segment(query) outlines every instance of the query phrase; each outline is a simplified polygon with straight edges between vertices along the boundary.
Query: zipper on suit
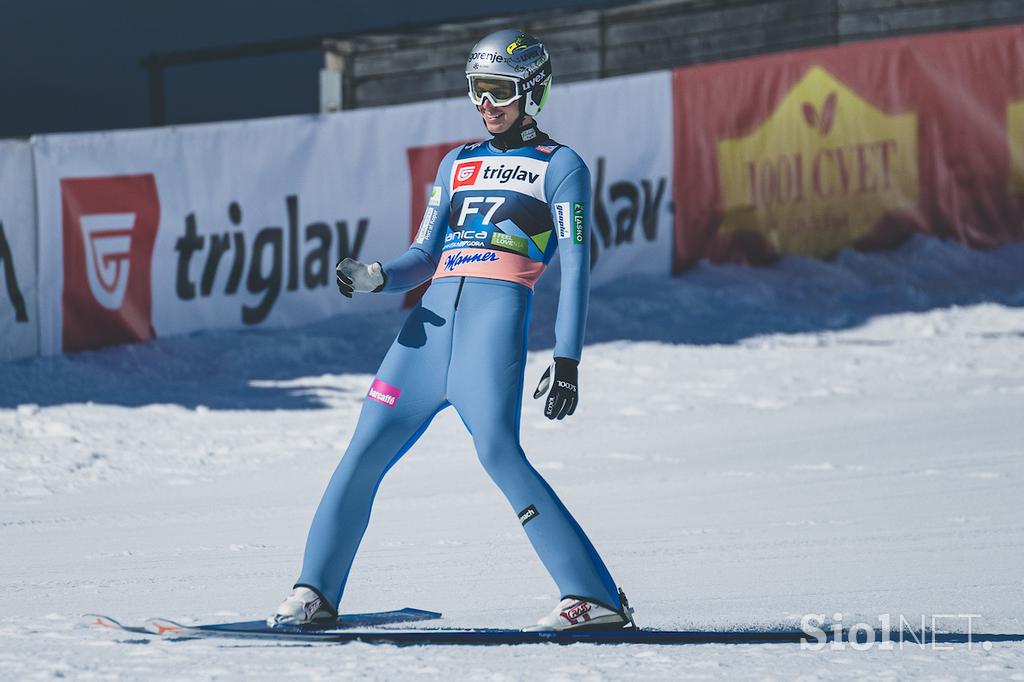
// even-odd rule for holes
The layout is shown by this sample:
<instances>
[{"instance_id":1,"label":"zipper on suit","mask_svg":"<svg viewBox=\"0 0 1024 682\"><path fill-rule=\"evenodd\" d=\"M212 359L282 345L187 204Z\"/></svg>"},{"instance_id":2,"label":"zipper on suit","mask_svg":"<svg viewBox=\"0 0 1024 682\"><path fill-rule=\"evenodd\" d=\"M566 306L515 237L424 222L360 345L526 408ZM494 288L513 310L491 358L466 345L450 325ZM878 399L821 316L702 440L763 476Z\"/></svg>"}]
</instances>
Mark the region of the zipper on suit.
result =
<instances>
[{"instance_id":1,"label":"zipper on suit","mask_svg":"<svg viewBox=\"0 0 1024 682\"><path fill-rule=\"evenodd\" d=\"M461 295L465 281L465 276L460 277L460 283L454 305L454 309L457 311Z\"/></svg>"}]
</instances>

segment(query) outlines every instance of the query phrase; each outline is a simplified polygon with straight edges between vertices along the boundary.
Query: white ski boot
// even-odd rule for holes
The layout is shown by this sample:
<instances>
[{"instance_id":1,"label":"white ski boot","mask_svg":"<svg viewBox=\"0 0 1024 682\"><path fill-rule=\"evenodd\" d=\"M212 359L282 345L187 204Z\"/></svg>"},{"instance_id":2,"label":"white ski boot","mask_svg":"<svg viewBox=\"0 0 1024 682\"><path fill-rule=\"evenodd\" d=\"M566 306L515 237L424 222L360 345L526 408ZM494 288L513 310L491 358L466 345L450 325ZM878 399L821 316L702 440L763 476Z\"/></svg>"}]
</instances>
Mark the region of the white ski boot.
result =
<instances>
[{"instance_id":1,"label":"white ski boot","mask_svg":"<svg viewBox=\"0 0 1024 682\"><path fill-rule=\"evenodd\" d=\"M636 627L632 617L633 610L629 606L624 594L620 589L619 594L622 605L622 611L616 611L590 600L573 597L568 597L560 601L552 612L538 621L536 625L525 628L524 631L605 630L615 630L629 626Z\"/></svg>"},{"instance_id":2,"label":"white ski boot","mask_svg":"<svg viewBox=\"0 0 1024 682\"><path fill-rule=\"evenodd\" d=\"M268 626L273 627L279 625L303 625L317 622L332 621L337 618L337 613L334 608L315 591L305 586L299 586L294 588L278 608L275 614L267 619Z\"/></svg>"}]
</instances>

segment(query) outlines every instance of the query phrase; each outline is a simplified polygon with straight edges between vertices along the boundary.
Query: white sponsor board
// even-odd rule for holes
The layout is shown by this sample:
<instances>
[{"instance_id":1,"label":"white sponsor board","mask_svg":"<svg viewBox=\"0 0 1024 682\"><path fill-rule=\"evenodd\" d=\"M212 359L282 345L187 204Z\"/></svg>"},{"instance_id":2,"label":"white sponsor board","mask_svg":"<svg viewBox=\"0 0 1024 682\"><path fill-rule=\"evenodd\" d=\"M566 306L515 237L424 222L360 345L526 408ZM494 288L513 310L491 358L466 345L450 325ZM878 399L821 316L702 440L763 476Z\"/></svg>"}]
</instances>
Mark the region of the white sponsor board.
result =
<instances>
[{"instance_id":1,"label":"white sponsor board","mask_svg":"<svg viewBox=\"0 0 1024 682\"><path fill-rule=\"evenodd\" d=\"M31 150L28 142L0 141L0 361L32 356L38 354L38 320L36 298L36 228Z\"/></svg>"},{"instance_id":2,"label":"white sponsor board","mask_svg":"<svg viewBox=\"0 0 1024 682\"><path fill-rule=\"evenodd\" d=\"M673 126L670 70L643 74L554 86L546 107L538 117L539 126L558 142L572 147L585 161L590 171L594 193L592 200L591 247L597 253L590 285L595 286L637 273L665 274L671 271L673 220L671 209L671 187Z\"/></svg>"},{"instance_id":3,"label":"white sponsor board","mask_svg":"<svg viewBox=\"0 0 1024 682\"><path fill-rule=\"evenodd\" d=\"M148 328L157 336L212 329L294 325L343 312L395 308L402 304L402 296L358 296L351 300L341 298L335 287L334 265L342 255L381 261L401 253L410 243L406 146L424 138L426 120L447 118L449 105L440 102L417 106L418 126L397 108L329 116L289 117L256 121L108 133L41 136L35 144L41 238L50 246L41 262L42 351L49 354L147 338ZM82 317L102 320L98 326L121 326L123 332L98 336ZM132 298L134 288L146 288L152 303L148 311ZM82 244L72 253L64 253L68 234ZM459 135L456 131L435 124L438 134ZM148 237L153 243L144 249L137 245Z\"/></svg>"},{"instance_id":4,"label":"white sponsor board","mask_svg":"<svg viewBox=\"0 0 1024 682\"><path fill-rule=\"evenodd\" d=\"M385 261L405 250L422 224L420 210L411 216L411 170L416 151L487 136L483 124L467 97L335 114L106 133L42 136L34 142L40 238L48 247L39 262L41 351L48 354L207 329L294 325L347 311L395 308L406 302L403 296L361 296L343 300L335 290L334 263L342 256ZM539 121L541 128L578 151L590 167L595 188L592 230L597 260L593 283L640 271L668 272L671 257L670 182L671 91L668 72L557 87ZM439 201L431 179L417 179L425 207Z\"/></svg>"}]
</instances>

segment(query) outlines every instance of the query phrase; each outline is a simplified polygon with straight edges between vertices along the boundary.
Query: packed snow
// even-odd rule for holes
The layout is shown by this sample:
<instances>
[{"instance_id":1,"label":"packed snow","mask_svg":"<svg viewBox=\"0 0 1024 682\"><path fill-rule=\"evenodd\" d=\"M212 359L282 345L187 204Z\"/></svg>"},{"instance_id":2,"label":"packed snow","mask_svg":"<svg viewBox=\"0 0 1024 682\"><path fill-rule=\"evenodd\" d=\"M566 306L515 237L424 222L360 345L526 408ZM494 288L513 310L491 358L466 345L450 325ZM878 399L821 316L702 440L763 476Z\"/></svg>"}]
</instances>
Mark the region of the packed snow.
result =
<instances>
[{"instance_id":1,"label":"packed snow","mask_svg":"<svg viewBox=\"0 0 1024 682\"><path fill-rule=\"evenodd\" d=\"M588 532L647 627L693 629L796 627L805 613L878 626L880 615L964 632L970 613L973 632L1024 633L1024 244L983 252L920 236L889 253L843 252L832 262L788 258L770 268L698 266L682 277L629 277L593 292L578 411L564 422L549 422L530 395L551 354L557 276L549 272L538 289L523 415L523 447ZM86 627L80 614L100 611L132 624L157 615L189 623L264 617L276 607L298 573L306 531L318 499L354 428L363 396L403 314L345 315L298 329L198 334L102 351L0 364L0 679L551 679L1024 679L1024 642L812 651L797 645L426 647L284 645L225 640L168 641ZM514 513L475 461L472 444L454 410L446 410L384 481L342 606L347 612L412 607L444 611L439 627L520 627L548 612L559 596L527 542Z\"/></svg>"}]
</instances>

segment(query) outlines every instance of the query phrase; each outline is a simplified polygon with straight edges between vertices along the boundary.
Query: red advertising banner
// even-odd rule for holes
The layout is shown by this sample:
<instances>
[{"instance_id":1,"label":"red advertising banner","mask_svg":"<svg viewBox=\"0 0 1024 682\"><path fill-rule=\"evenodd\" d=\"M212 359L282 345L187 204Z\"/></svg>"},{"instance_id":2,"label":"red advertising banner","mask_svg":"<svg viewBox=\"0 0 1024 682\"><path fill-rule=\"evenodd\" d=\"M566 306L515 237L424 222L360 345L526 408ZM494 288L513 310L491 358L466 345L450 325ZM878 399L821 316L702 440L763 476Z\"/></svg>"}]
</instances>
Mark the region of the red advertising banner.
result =
<instances>
[{"instance_id":1,"label":"red advertising banner","mask_svg":"<svg viewBox=\"0 0 1024 682\"><path fill-rule=\"evenodd\" d=\"M1011 27L877 41L677 69L673 72L675 240L673 270L678 273L704 257L714 262L767 263L782 253L825 258L848 246L865 249L893 247L914 231L953 238L977 248L1024 238L1024 26Z\"/></svg>"},{"instance_id":2,"label":"red advertising banner","mask_svg":"<svg viewBox=\"0 0 1024 682\"><path fill-rule=\"evenodd\" d=\"M408 148L407 153L410 177L410 222L410 242L414 241L426 208L428 199L436 177L439 165L447 153L456 147L479 140L460 141ZM429 281L406 293L403 303L403 307L410 308L416 305L429 285Z\"/></svg>"},{"instance_id":3,"label":"red advertising banner","mask_svg":"<svg viewBox=\"0 0 1024 682\"><path fill-rule=\"evenodd\" d=\"M64 285L62 299L63 329L63 351L73 351L96 348L117 343L144 341L154 337L152 325L151 260L159 222L160 206L155 179L151 174L82 178L69 178L60 180L63 220Z\"/></svg>"}]
</instances>

